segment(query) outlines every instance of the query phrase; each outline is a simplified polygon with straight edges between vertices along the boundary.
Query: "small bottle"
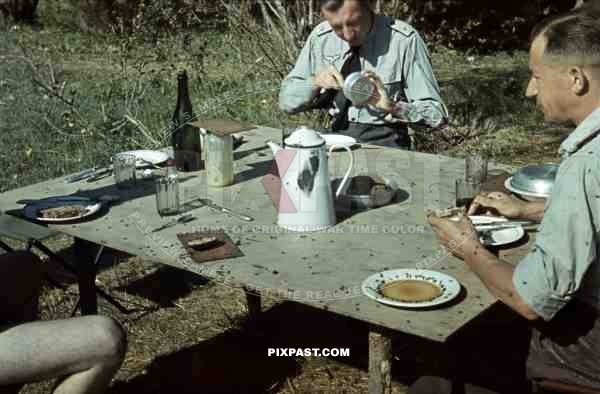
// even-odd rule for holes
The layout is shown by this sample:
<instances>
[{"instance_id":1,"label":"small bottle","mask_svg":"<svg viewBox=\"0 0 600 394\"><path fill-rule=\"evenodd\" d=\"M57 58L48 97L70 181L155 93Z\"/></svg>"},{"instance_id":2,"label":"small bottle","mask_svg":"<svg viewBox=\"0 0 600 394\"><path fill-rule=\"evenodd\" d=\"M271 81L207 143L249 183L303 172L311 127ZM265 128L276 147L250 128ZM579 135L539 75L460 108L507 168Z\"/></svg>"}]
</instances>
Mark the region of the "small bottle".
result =
<instances>
[{"instance_id":1,"label":"small bottle","mask_svg":"<svg viewBox=\"0 0 600 394\"><path fill-rule=\"evenodd\" d=\"M201 170L203 168L201 138L199 129L191 124L194 119L193 109L189 95L187 74L185 70L178 74L178 95L176 107L173 115L170 129L171 135L171 140L177 169L184 172Z\"/></svg>"}]
</instances>

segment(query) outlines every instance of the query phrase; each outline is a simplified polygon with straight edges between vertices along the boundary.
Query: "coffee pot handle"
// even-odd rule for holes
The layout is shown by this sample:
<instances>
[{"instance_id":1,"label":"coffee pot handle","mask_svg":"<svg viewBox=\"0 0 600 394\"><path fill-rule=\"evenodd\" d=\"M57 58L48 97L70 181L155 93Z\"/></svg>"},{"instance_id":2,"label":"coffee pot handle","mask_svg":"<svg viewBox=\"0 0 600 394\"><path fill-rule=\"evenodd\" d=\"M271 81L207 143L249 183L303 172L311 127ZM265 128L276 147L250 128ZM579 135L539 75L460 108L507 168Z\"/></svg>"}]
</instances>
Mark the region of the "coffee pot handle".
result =
<instances>
[{"instance_id":1,"label":"coffee pot handle","mask_svg":"<svg viewBox=\"0 0 600 394\"><path fill-rule=\"evenodd\" d=\"M339 198L339 195L347 189L348 183L354 164L354 159L353 154L351 150L348 146L342 146L332 145L329 150L329 155L331 155L332 151L337 148L341 148L345 149L348 153L350 157L350 162L347 170L335 193L335 199Z\"/></svg>"}]
</instances>

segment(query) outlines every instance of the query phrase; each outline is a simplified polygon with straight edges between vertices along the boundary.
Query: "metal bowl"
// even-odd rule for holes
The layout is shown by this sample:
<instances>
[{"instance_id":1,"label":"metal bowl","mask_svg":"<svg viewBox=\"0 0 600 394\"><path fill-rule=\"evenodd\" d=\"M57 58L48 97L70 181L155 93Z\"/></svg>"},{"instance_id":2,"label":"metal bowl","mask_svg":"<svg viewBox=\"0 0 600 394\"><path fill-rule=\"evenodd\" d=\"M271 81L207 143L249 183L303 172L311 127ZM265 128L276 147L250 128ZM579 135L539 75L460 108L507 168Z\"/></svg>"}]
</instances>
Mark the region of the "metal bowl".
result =
<instances>
[{"instance_id":1,"label":"metal bowl","mask_svg":"<svg viewBox=\"0 0 600 394\"><path fill-rule=\"evenodd\" d=\"M364 104L369 100L375 89L373 82L368 78L364 77L361 72L354 72L347 76L344 82L343 88L343 92L346 98L353 102L356 105Z\"/></svg>"},{"instance_id":2,"label":"metal bowl","mask_svg":"<svg viewBox=\"0 0 600 394\"><path fill-rule=\"evenodd\" d=\"M558 165L554 164L546 164L542 165L534 165L526 166L518 170L512 177L510 184L515 190L530 193L549 196L553 187L555 178L558 170Z\"/></svg>"},{"instance_id":3,"label":"metal bowl","mask_svg":"<svg viewBox=\"0 0 600 394\"><path fill-rule=\"evenodd\" d=\"M375 208L389 204L395 196L398 187L396 183L384 177L371 177L378 178L376 185L380 184L383 186L369 192L358 192L355 186L357 182L363 182L370 176L366 175L361 175L350 178L349 184L337 199L337 203L345 204L349 203L352 209L362 210ZM342 178L335 178L332 183L333 192L335 193Z\"/></svg>"}]
</instances>

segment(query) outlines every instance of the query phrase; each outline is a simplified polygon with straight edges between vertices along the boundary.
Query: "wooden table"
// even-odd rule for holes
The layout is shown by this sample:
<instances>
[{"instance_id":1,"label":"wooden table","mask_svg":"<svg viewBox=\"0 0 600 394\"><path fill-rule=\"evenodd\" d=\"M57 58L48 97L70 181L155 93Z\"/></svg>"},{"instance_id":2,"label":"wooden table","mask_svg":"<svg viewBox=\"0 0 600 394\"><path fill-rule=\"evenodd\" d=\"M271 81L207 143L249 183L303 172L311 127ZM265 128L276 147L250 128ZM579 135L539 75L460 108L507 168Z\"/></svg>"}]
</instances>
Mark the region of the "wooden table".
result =
<instances>
[{"instance_id":1,"label":"wooden table","mask_svg":"<svg viewBox=\"0 0 600 394\"><path fill-rule=\"evenodd\" d=\"M224 285L246 290L250 313L260 312L260 297L274 297L298 302L366 322L372 326L370 337L369 393L389 392L391 363L391 337L398 331L441 342L491 306L496 301L477 278L456 258L442 256L436 237L426 222L424 208L440 208L453 205L454 180L464 173L464 161L441 156L400 150L371 147L355 150L355 174L375 174L395 180L402 191L396 204L347 217L328 232L303 234L282 232L276 225L277 212L261 181L272 164L272 153L265 143L269 138L279 142L280 130L261 127L242 134L248 142L235 151L235 185L220 189L207 189L205 172L180 174L182 200L190 200L196 197L209 197L218 203L254 217L255 221L247 223L204 207L192 211L199 219L152 234L149 230L163 223L156 210L153 182L143 180L133 192L115 189L112 177L95 183L80 182L69 184L60 178L3 193L0 197L0 210L6 211L20 207L16 200L74 193L90 195L119 194L123 201L112 206L108 213L94 220L75 224L49 226L82 240L120 250L149 260L195 272ZM384 306L362 295L361 284L365 278L384 269L414 268L419 265L442 271L456 278L463 286L463 300L443 308L425 311L405 310ZM188 261L176 233L224 228L244 253L243 257L198 264ZM95 294L85 287L94 281L88 248L80 248L82 273L80 284L85 313L96 313ZM332 154L329 165L332 176L341 176L347 164L347 153Z\"/></svg>"}]
</instances>

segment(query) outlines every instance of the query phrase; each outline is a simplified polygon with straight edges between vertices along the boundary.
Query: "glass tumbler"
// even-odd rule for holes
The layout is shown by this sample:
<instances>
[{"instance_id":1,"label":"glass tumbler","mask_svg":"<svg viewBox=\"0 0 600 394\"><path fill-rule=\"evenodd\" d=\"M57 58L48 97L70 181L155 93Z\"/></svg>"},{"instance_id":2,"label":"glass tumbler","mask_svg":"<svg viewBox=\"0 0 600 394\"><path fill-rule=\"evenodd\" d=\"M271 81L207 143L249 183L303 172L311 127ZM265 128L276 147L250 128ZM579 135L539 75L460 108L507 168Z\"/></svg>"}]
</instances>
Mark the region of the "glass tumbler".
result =
<instances>
[{"instance_id":1,"label":"glass tumbler","mask_svg":"<svg viewBox=\"0 0 600 394\"><path fill-rule=\"evenodd\" d=\"M482 182L478 180L468 179L457 179L455 184L456 200L456 207L459 207L468 209L471 203L476 196L481 192Z\"/></svg>"},{"instance_id":2,"label":"glass tumbler","mask_svg":"<svg viewBox=\"0 0 600 394\"><path fill-rule=\"evenodd\" d=\"M156 189L156 198L157 210L160 216L178 215L180 209L179 200L179 183L177 177L161 177L155 181Z\"/></svg>"},{"instance_id":3,"label":"glass tumbler","mask_svg":"<svg viewBox=\"0 0 600 394\"><path fill-rule=\"evenodd\" d=\"M129 188L135 186L136 178L136 159L135 155L127 154L118 154L113 157L113 166L115 182L117 188Z\"/></svg>"},{"instance_id":4,"label":"glass tumbler","mask_svg":"<svg viewBox=\"0 0 600 394\"><path fill-rule=\"evenodd\" d=\"M465 161L466 179L474 180L479 181L482 183L486 181L487 176L488 160L478 155L468 155Z\"/></svg>"}]
</instances>

